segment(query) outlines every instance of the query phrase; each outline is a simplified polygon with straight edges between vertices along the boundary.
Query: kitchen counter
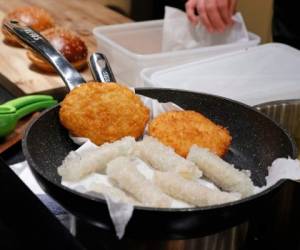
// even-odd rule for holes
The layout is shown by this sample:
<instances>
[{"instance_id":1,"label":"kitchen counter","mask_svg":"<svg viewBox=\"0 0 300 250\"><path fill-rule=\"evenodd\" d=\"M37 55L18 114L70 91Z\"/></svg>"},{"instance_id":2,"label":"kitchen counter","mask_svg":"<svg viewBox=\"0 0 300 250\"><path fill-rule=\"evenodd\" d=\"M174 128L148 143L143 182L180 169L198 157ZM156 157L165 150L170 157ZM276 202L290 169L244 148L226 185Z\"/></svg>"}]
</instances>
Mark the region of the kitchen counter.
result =
<instances>
[{"instance_id":1,"label":"kitchen counter","mask_svg":"<svg viewBox=\"0 0 300 250\"><path fill-rule=\"evenodd\" d=\"M45 0L41 1L35 0L14 0L12 1L0 1L0 19L2 20L6 13L17 7L28 5L34 5L46 9L54 18L57 25L62 26L80 33L79 34L86 43L90 54L96 50L96 42L91 31L94 27L103 25L116 24L131 22L130 19L105 7L97 0L61 0L63 1ZM31 67L29 60L26 55L26 49L13 47L3 43L3 34L0 32L0 81L6 85L13 83L16 86L26 94L50 90L58 88L64 87L64 83L58 75L54 74L46 74L38 71ZM82 73L86 80L91 80L92 77L87 67Z\"/></svg>"}]
</instances>

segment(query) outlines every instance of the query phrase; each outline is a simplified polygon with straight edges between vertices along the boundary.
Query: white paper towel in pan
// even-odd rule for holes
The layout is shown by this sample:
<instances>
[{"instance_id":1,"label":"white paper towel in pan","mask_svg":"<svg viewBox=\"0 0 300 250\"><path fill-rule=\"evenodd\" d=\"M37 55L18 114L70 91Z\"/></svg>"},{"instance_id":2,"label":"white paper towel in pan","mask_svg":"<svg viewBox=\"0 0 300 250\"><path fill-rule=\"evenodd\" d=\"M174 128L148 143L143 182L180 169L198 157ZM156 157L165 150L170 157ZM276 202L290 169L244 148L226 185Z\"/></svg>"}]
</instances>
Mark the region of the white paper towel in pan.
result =
<instances>
[{"instance_id":1,"label":"white paper towel in pan","mask_svg":"<svg viewBox=\"0 0 300 250\"><path fill-rule=\"evenodd\" d=\"M237 13L231 18L235 21L232 27L226 29L225 32L219 33L212 33L208 32L204 26L200 23L195 26L192 25L188 19L185 12L175 8L169 7L165 7L165 16L164 18L163 29L162 50L163 52L194 48L199 47L203 47L227 44L232 43L249 41L248 33L243 19L240 13Z\"/></svg>"},{"instance_id":2,"label":"white paper towel in pan","mask_svg":"<svg viewBox=\"0 0 300 250\"><path fill-rule=\"evenodd\" d=\"M255 192L260 192L282 179L300 180L300 168L298 160L286 159L282 158L274 161L272 165L269 169L269 173L266 179L267 185L261 188L257 188ZM128 223L132 216L134 210L134 206L130 204L126 204L106 196L104 196L106 200L110 215L114 225L116 233L119 238L122 238L125 232ZM100 196L96 192L90 193L92 189L91 188L94 183L99 183L107 186L111 186L107 176L102 174L92 173L79 181L73 182L62 181L62 185L82 193L88 193L94 196ZM174 103L159 103L157 100L146 97L142 97L142 99L145 104L151 111L151 118L152 118L163 112L182 109ZM35 188L37 184L28 168L27 162L25 162L11 166L14 171L31 189L34 193L44 192ZM92 150L98 146L88 140L84 140L87 141L73 153L73 157L77 157L79 162L81 157L81 153L88 150ZM151 169L146 166L141 162L138 168L141 173L148 179L152 179ZM181 207L187 207L187 204L175 200L172 204L172 207L180 208ZM216 188L211 183L202 181L199 185L204 185L210 188Z\"/></svg>"},{"instance_id":3,"label":"white paper towel in pan","mask_svg":"<svg viewBox=\"0 0 300 250\"><path fill-rule=\"evenodd\" d=\"M267 185L261 188L257 188L255 192L260 192L282 179L300 180L300 168L299 161L290 159L281 158L275 160L272 165L269 169L267 178L266 176ZM110 197L105 197L108 205L110 215L114 224L117 236L120 238L122 238L125 232L127 223L128 223L132 215L133 209L134 211L134 206L116 201L109 198ZM27 161L10 166L12 169L33 192L38 195L39 194L44 193L38 186L38 185L29 169ZM91 174L91 175L78 182L74 183L62 183L66 186L79 192L88 192L88 187L94 182L107 183L107 177L103 175L97 174ZM80 147L85 147L86 150L88 145L83 145ZM93 195L97 195L94 192ZM89 146L93 147L91 144Z\"/></svg>"},{"instance_id":4,"label":"white paper towel in pan","mask_svg":"<svg viewBox=\"0 0 300 250\"><path fill-rule=\"evenodd\" d=\"M134 209L133 205L124 203L106 196L104 196L106 200L110 215L114 225L117 237L122 238L125 232L126 227L132 215ZM90 193L93 183L99 183L108 186L112 185L110 184L107 176L96 173L92 173L83 179L79 181L71 182L67 181L63 181L62 185L82 193L88 193L91 195L97 196L96 192ZM144 96L140 96L145 106L149 108L150 112L150 120L157 116L161 113L171 111L178 111L183 109L176 104L169 102L165 103L161 103L154 99ZM70 134L70 137L76 144L83 145L75 151L72 155L72 157L77 157L78 161L80 161L81 153L88 150L92 150L98 146L94 144L86 138L78 137L72 137ZM145 170L140 172L148 179L153 175L151 168L147 167L141 162L138 166L139 169L143 169ZM189 205L178 201L173 200L172 207L177 208L187 207ZM146 128L145 134L147 130Z\"/></svg>"},{"instance_id":5,"label":"white paper towel in pan","mask_svg":"<svg viewBox=\"0 0 300 250\"><path fill-rule=\"evenodd\" d=\"M267 186L260 187L256 187L255 193L261 192L283 179L300 180L300 168L299 161L297 160L283 158L279 158L274 161L268 170L268 175L266 178ZM117 200L114 200L106 196L105 197L110 215L114 225L116 233L118 238L122 238L125 232L127 224L131 218L134 209L133 205L124 203ZM108 176L94 173L79 181L73 182L68 182L64 181L62 184L76 191L84 193L88 193L91 191L90 188L95 182L110 186ZM151 178L151 169L146 167L142 165L138 167L139 171L148 179ZM95 145L88 141L79 148L79 153L82 149L87 150L88 148L93 149ZM183 207L187 207L182 202L178 201L172 203L172 207L177 208ZM207 182L205 183L201 182L200 185L205 185L206 187L214 189L215 187L213 183ZM98 195L95 193L90 193L92 195ZM141 169L145 169L142 172Z\"/></svg>"},{"instance_id":6,"label":"white paper towel in pan","mask_svg":"<svg viewBox=\"0 0 300 250\"><path fill-rule=\"evenodd\" d=\"M266 179L267 183L265 187L256 187L255 193L261 192L282 179L289 179L296 180L300 179L300 168L298 160L286 159L282 158L274 161L272 165L269 169L269 174ZM114 224L117 236L122 239L128 223L132 215L134 209L134 205L123 203L105 196L111 218ZM106 185L111 185L107 176L95 173L90 175L79 181L73 182L63 182L62 184L70 188L80 192L86 193L90 192L90 188L94 181ZM150 109L150 119L152 119L161 113L164 112L176 110L183 110L175 104L170 102L166 103L161 103L154 99L144 96L140 96L145 105ZM76 137L72 137L76 144L80 144L84 141L86 141L80 148L76 150L74 157L78 156L78 160L80 160L80 153L87 150L91 150L97 146L85 138L78 141ZM145 169L141 172L147 179L151 178L151 169L141 163L138 169ZM171 206L175 208L186 207L181 202L174 202ZM205 183L200 183L210 188L214 188L214 184L209 182ZM91 195L95 195L95 193L90 193Z\"/></svg>"}]
</instances>

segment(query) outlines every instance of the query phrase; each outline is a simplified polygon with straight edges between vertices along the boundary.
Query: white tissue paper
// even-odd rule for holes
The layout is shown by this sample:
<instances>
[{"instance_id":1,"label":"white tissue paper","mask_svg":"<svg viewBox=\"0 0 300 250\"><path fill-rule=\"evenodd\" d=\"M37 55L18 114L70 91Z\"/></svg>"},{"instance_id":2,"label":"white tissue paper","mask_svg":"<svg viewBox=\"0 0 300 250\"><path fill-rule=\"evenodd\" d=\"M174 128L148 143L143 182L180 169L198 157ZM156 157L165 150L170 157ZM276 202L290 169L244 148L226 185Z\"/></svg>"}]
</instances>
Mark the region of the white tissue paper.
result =
<instances>
[{"instance_id":1,"label":"white tissue paper","mask_svg":"<svg viewBox=\"0 0 300 250\"><path fill-rule=\"evenodd\" d=\"M256 187L255 193L261 192L283 179L300 180L300 165L298 160L294 160L290 158L279 158L274 161L268 169L268 175L266 178L266 185L262 187ZM113 200L107 196L104 196L106 200L111 218L115 227L116 234L120 240L123 236L127 225L132 215L134 209L133 205L121 202L117 200ZM82 193L88 193L93 196L99 196L99 194L92 192L90 188L94 182L109 186L112 186L106 175L95 173L93 173L79 181L73 182L62 181L62 184L72 189ZM139 171L143 174L145 178L151 180L153 177L153 170L146 164L140 160L140 164L137 166ZM92 150L97 146L88 140L85 144L84 144L74 153L74 157L80 157L81 152L88 150ZM212 189L219 189L214 184L207 180L199 178L198 183ZM189 207L189 205L183 202L174 199L172 206L174 208L180 208ZM159 104L159 108L163 108L164 104Z\"/></svg>"},{"instance_id":2,"label":"white tissue paper","mask_svg":"<svg viewBox=\"0 0 300 250\"><path fill-rule=\"evenodd\" d=\"M275 184L279 181L283 179L287 179L291 180L298 181L300 180L300 161L296 159L297 160L294 160L290 158L279 158L275 160L274 160L272 164L268 169L268 174L266 177L266 185L262 187L257 187L256 189L256 193L263 191L268 188Z\"/></svg>"},{"instance_id":3,"label":"white tissue paper","mask_svg":"<svg viewBox=\"0 0 300 250\"><path fill-rule=\"evenodd\" d=\"M163 52L203 47L221 45L232 43L249 41L248 33L243 19L240 13L236 13L232 18L234 21L233 27L228 28L222 33L209 33L201 22L195 26L191 24L187 17L186 13L178 9L170 7L165 7L165 14L163 28L162 50Z\"/></svg>"},{"instance_id":4,"label":"white tissue paper","mask_svg":"<svg viewBox=\"0 0 300 250\"><path fill-rule=\"evenodd\" d=\"M31 191L37 195L45 194L43 190L42 190L40 186L37 182L32 174L31 170L29 168L27 161L23 161L12 165L10 167L19 178L28 186Z\"/></svg>"},{"instance_id":5,"label":"white tissue paper","mask_svg":"<svg viewBox=\"0 0 300 250\"><path fill-rule=\"evenodd\" d=\"M261 188L257 187L256 192L260 192L273 185L279 180L283 179L300 180L300 168L298 160L280 158L280 159L275 160L269 170L268 176L266 177L267 185ZM106 196L104 196L106 200L111 218L113 222L117 236L121 239L125 232L126 227L132 215L134 209L133 205L114 200ZM62 184L73 190L98 197L104 197L100 194L95 192L92 187L94 183L98 183L109 187L112 186L107 176L97 173L93 173L80 180L81 181L71 182L63 181ZM182 110L180 107L173 103L160 103L156 100L147 97L141 96L143 102L151 111L151 119L163 112L175 110ZM26 162L24 162L10 166L35 193L42 192L35 181L30 171ZM93 150L98 147L86 138L81 138L77 142L75 136L73 139L79 144L85 143L69 156L74 157L80 160L82 152L89 150ZM153 170L142 161L138 166L138 170L148 179L153 179ZM200 184L213 189L218 189L214 184L201 178L198 183ZM179 201L172 203L172 207L188 207L188 204Z\"/></svg>"},{"instance_id":6,"label":"white tissue paper","mask_svg":"<svg viewBox=\"0 0 300 250\"><path fill-rule=\"evenodd\" d=\"M126 227L132 215L134 208L132 205L128 205L127 203L119 202L121 201L111 199L109 196L105 196L106 201L108 205L109 213L114 225L117 237L120 239L122 238L125 232Z\"/></svg>"},{"instance_id":7,"label":"white tissue paper","mask_svg":"<svg viewBox=\"0 0 300 250\"><path fill-rule=\"evenodd\" d=\"M269 169L269 175L266 177L267 185L263 187L256 187L255 193L259 193L282 179L291 179L293 180L300 179L300 169L298 160L286 159L276 159ZM116 233L119 238L122 238L125 232L126 226L131 218L134 207L133 205L111 200L109 197L105 196L111 218L115 227ZM94 173L79 181L75 182L68 182L64 181L62 184L79 192L87 193L91 192L92 183L97 182L109 186L110 184L107 176ZM161 103L154 99L140 95L143 102L150 110L150 119L154 118L163 112L178 110L182 110L182 108L171 102L165 103ZM78 158L79 161L80 159L82 151L91 150L98 146L91 142L86 138L79 138L73 137L72 140L76 143L80 145L84 142L84 144L74 152L73 156ZM153 171L142 160L138 166L138 170L143 174L145 178L151 180L153 177ZM203 179L199 179L199 184L200 184L212 189L218 189L214 184L207 180ZM180 201L175 201L172 207L187 207L189 205ZM98 196L100 194L94 193L89 194ZM147 133L147 127L145 133Z\"/></svg>"},{"instance_id":8,"label":"white tissue paper","mask_svg":"<svg viewBox=\"0 0 300 250\"><path fill-rule=\"evenodd\" d=\"M124 235L126 226L132 215L134 207L133 205L114 200L105 196L111 218L113 222L117 236L120 240ZM93 173L79 181L73 182L67 181L63 181L61 184L76 191L83 193L88 193L91 195L98 196L96 192L92 192L91 188L93 183L97 182L104 185L111 185L108 180L107 176L95 173ZM182 110L182 108L175 104L170 102L166 103L162 103L158 102L158 100L143 96L140 95L141 99L145 105L149 108L150 112L150 119L152 119L160 114L160 113L165 112L178 110ZM94 144L86 138L78 137L74 137L70 135L70 137L76 144L81 145L77 150L67 157L74 157L80 160L82 153L87 150L92 150L98 146ZM153 175L150 168L141 163L139 166L142 174L148 179ZM184 207L188 207L187 204L180 201L174 201L173 206L177 208ZM145 131L146 134L147 127Z\"/></svg>"}]
</instances>

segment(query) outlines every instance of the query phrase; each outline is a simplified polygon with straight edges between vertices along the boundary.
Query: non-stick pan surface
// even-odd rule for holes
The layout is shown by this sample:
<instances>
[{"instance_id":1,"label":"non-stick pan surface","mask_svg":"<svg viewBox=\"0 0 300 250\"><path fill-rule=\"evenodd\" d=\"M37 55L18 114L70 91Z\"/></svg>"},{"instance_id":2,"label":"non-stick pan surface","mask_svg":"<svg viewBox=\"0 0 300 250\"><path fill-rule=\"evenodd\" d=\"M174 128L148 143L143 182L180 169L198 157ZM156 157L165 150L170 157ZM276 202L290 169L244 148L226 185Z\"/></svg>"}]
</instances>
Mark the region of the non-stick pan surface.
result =
<instances>
[{"instance_id":1,"label":"non-stick pan surface","mask_svg":"<svg viewBox=\"0 0 300 250\"><path fill-rule=\"evenodd\" d=\"M225 160L233 164L238 168L251 170L251 178L256 185L261 186L265 184L265 177L267 173L267 167L278 157L290 157L295 158L297 154L295 145L290 137L285 131L264 115L245 105L230 100L215 96L192 92L167 89L136 89L136 93L157 99L161 102L171 101L188 110L194 110L200 112L218 124L228 128L233 138L229 151L225 156ZM78 147L70 140L67 130L60 124L58 116L59 105L45 112L33 122L27 131L23 140L23 151L35 176L44 189L48 193L73 214L104 229L113 231L113 227L105 201L78 193L59 184L61 179L57 172L57 168L68 153ZM195 237L218 231L241 222L245 220L267 204L276 194L282 182L280 182L261 193L239 201L216 206L184 209L159 209L136 207L126 230L126 235L145 238L166 238L170 239Z\"/></svg>"}]
</instances>

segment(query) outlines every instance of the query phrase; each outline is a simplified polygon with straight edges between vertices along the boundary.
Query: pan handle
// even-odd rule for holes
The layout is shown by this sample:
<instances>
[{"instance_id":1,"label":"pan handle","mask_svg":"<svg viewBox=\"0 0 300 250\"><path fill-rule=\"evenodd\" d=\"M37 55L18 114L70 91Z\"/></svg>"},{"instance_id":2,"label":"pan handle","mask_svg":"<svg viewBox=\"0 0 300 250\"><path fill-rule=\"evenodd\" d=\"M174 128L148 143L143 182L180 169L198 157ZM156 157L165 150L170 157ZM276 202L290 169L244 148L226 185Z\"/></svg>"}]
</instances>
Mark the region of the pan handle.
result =
<instances>
[{"instance_id":1,"label":"pan handle","mask_svg":"<svg viewBox=\"0 0 300 250\"><path fill-rule=\"evenodd\" d=\"M25 47L30 49L34 52L41 56L52 65L63 80L67 88L71 90L76 86L82 83L87 82L84 79L74 67L53 47L43 36L29 27L24 26L16 20L11 20L4 23L4 28L11 34Z\"/></svg>"},{"instance_id":2,"label":"pan handle","mask_svg":"<svg viewBox=\"0 0 300 250\"><path fill-rule=\"evenodd\" d=\"M115 78L108 61L106 57L103 54L99 53L94 53L90 56L89 65L90 69L92 73L94 79L99 82L116 82Z\"/></svg>"}]
</instances>

